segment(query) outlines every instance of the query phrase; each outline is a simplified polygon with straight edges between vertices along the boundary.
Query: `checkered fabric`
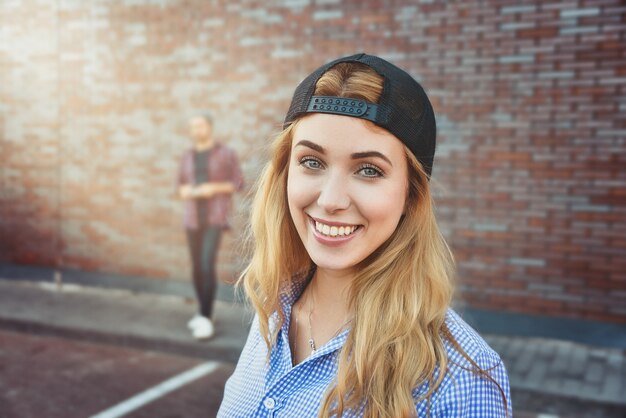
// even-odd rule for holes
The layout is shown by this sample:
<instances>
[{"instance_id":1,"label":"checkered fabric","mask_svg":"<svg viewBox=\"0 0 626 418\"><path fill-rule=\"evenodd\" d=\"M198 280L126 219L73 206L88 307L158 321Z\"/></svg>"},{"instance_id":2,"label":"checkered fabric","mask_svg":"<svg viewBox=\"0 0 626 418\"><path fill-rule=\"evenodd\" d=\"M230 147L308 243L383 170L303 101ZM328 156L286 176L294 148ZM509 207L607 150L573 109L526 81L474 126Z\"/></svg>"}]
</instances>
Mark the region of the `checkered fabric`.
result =
<instances>
[{"instance_id":1,"label":"checkered fabric","mask_svg":"<svg viewBox=\"0 0 626 418\"><path fill-rule=\"evenodd\" d=\"M286 320L279 331L277 341L270 354L270 360L266 363L267 349L259 330L258 316L254 317L247 341L233 375L228 379L218 417L228 418L251 417L316 417L327 387L334 382L337 370L337 362L340 350L347 338L350 329L344 330L301 363L293 367L288 339L289 320L292 306L304 288L305 284L295 284L291 291L282 295L285 316ZM417 417L465 417L496 418L505 417L508 408L508 416L512 417L509 382L505 367L499 356L451 307L446 314L446 322L452 334L468 355L498 383L504 392L509 407L505 407L500 390L490 381L472 372L470 363L446 341L445 345L450 364L443 381L432 395L429 416L426 399L416 403ZM415 399L428 390L427 382L413 389ZM357 417L363 415L363 407L359 410L345 411L343 417ZM270 317L270 327L274 327L277 315ZM440 372L436 369L435 376Z\"/></svg>"}]
</instances>

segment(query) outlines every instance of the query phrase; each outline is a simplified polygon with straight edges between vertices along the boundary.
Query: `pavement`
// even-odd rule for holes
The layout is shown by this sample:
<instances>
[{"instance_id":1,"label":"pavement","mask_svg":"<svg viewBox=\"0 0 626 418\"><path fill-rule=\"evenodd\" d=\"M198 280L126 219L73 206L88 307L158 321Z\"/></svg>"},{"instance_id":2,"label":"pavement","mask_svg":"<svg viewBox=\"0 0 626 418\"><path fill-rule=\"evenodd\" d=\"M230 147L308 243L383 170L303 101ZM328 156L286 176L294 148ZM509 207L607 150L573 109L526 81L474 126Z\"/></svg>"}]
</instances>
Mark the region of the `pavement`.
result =
<instances>
[{"instance_id":1,"label":"pavement","mask_svg":"<svg viewBox=\"0 0 626 418\"><path fill-rule=\"evenodd\" d=\"M246 338L253 312L242 303L217 300L215 307L216 335L211 339L202 343L193 339L185 324L195 312L195 302L188 297L68 284L56 284L50 281L4 280L0 278L0 328L40 335L52 335L87 341L123 346L224 362L236 363ZM516 410L530 410L543 408L541 412L552 412L556 415L515 414L524 417L554 417L558 416L621 417L626 416L626 351L622 348L604 347L557 339L483 334L488 343L502 356L508 371ZM572 412L564 415L562 411Z\"/></svg>"},{"instance_id":2,"label":"pavement","mask_svg":"<svg viewBox=\"0 0 626 418\"><path fill-rule=\"evenodd\" d=\"M164 352L174 354L236 363L245 341L253 313L239 303L216 300L214 311L215 334L208 342L194 340L186 324L196 311L194 301L184 297L80 286L75 284L64 284L60 286L50 282L9 281L0 279L0 328L28 333L59 336L82 340Z\"/></svg>"}]
</instances>

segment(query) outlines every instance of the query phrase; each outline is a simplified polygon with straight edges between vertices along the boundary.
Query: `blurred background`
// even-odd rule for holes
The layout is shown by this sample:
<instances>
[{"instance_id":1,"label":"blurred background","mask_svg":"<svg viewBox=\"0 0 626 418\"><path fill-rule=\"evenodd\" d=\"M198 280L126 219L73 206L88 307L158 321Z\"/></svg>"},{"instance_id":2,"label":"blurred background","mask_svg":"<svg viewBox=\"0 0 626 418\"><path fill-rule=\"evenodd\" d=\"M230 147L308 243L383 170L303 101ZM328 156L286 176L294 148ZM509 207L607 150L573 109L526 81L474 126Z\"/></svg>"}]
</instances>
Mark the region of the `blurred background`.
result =
<instances>
[{"instance_id":1,"label":"blurred background","mask_svg":"<svg viewBox=\"0 0 626 418\"><path fill-rule=\"evenodd\" d=\"M88 416L107 410L110 416L215 416L224 384L244 344L250 312L230 285L246 263L241 251L241 237L250 205L249 192L267 157L268 140L279 130L296 85L317 66L339 56L362 52L378 55L409 71L426 88L437 116L438 142L433 177L439 222L457 258L459 275L457 307L503 357L510 373L516 416L626 417L626 5L620 0L516 1L317 0L249 1L199 0L0 0L0 413L1 417ZM236 195L231 230L224 238L217 266L220 278L215 338L202 344L190 338L184 327L194 310L188 256L175 187L179 158L192 143L187 134L188 118L209 111L215 118L215 138L237 151L249 190ZM203 365L200 375L133 408L110 409L173 377Z\"/></svg>"}]
</instances>

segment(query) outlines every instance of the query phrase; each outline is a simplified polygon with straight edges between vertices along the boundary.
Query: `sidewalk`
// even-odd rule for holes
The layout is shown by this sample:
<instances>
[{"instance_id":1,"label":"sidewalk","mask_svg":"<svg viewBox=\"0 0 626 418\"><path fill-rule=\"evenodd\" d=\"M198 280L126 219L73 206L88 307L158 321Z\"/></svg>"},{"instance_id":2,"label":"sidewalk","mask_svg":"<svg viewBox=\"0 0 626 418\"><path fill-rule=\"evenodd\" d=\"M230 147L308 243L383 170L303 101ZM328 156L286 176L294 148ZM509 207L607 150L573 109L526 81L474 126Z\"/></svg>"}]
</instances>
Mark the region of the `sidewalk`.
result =
<instances>
[{"instance_id":1,"label":"sidewalk","mask_svg":"<svg viewBox=\"0 0 626 418\"><path fill-rule=\"evenodd\" d=\"M49 334L83 340L99 342L229 362L236 362L245 341L252 314L239 304L217 300L214 308L216 333L210 340L203 342L195 341L186 325L195 312L195 302L183 297L131 292L127 290L118 290L79 286L74 284L64 284L60 289L52 282L9 281L0 279L0 328L39 334Z\"/></svg>"},{"instance_id":2,"label":"sidewalk","mask_svg":"<svg viewBox=\"0 0 626 418\"><path fill-rule=\"evenodd\" d=\"M66 284L59 289L53 283L0 280L0 328L40 334L50 334L80 339L230 362L236 362L245 341L252 313L240 304L216 301L215 312L216 334L211 340L204 342L194 341L185 325L195 310L194 302L185 297L139 293L123 290L105 289ZM542 338L485 335L485 339L500 353L507 367L516 408L523 407L544 398L557 399L574 413L578 404L593 404L619 411L626 410L626 353L620 348L603 348L565 341Z\"/></svg>"}]
</instances>

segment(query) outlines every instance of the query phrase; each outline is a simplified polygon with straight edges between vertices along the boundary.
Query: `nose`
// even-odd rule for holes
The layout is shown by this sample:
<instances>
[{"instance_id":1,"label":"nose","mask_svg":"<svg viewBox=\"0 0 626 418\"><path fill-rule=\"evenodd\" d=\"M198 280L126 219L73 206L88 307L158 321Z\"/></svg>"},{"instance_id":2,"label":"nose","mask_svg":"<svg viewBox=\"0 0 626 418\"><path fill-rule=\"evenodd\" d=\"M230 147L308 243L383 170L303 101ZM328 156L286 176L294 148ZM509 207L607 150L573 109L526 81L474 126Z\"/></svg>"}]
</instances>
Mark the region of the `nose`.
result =
<instances>
[{"instance_id":1,"label":"nose","mask_svg":"<svg viewBox=\"0 0 626 418\"><path fill-rule=\"evenodd\" d=\"M349 208L351 203L351 199L348 190L347 179L341 175L331 174L326 179L322 185L317 201L318 205L329 213L332 213Z\"/></svg>"}]
</instances>

